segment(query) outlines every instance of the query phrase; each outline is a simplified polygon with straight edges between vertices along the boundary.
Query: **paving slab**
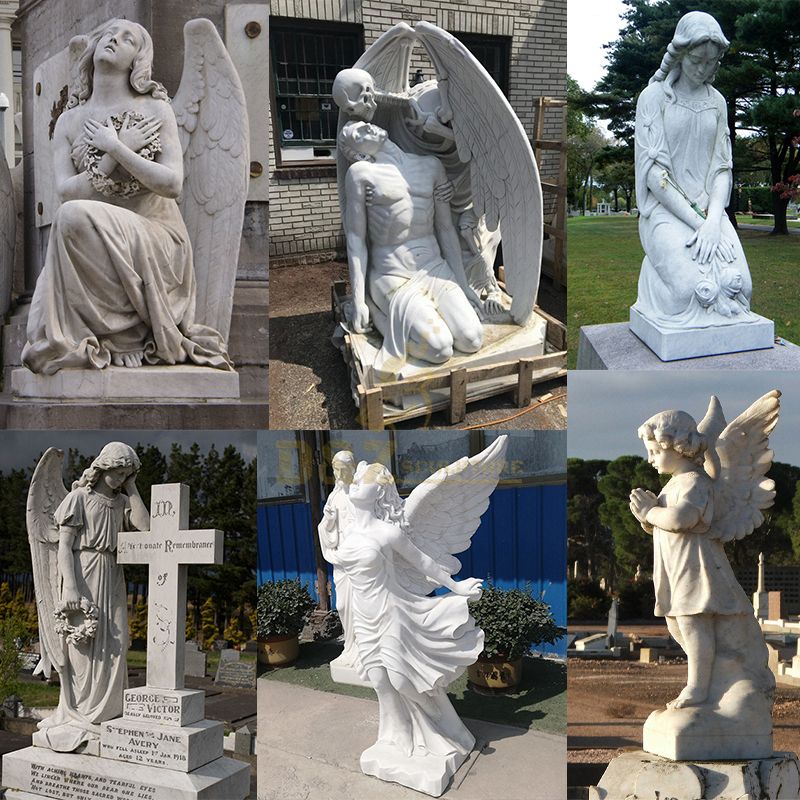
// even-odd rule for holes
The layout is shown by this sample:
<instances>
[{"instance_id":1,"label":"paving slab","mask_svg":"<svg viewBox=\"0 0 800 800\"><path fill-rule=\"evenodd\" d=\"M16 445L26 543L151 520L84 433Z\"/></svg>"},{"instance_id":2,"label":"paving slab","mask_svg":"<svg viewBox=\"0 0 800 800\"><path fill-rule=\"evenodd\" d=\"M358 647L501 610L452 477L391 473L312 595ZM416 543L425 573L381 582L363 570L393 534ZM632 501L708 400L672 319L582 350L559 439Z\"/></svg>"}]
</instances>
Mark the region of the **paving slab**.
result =
<instances>
[{"instance_id":1,"label":"paving slab","mask_svg":"<svg viewBox=\"0 0 800 800\"><path fill-rule=\"evenodd\" d=\"M359 762L360 753L375 742L378 725L378 706L376 701L323 692L260 678L258 682L258 800L330 800L341 798L352 800L418 800L425 795L402 786L381 781L360 773ZM442 796L456 800L552 800L566 797L566 737L515 727L467 719L466 723L478 741L476 749Z\"/></svg>"}]
</instances>

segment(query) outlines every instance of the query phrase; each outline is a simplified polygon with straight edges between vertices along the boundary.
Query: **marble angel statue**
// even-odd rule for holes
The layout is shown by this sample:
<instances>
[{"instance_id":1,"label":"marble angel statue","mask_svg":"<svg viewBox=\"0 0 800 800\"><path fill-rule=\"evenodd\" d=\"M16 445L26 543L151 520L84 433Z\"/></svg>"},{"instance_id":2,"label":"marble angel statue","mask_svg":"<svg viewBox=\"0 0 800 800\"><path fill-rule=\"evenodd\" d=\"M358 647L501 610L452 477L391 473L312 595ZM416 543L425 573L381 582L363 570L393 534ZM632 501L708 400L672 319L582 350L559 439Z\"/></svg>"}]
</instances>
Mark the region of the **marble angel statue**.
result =
<instances>
[{"instance_id":1,"label":"marble angel statue","mask_svg":"<svg viewBox=\"0 0 800 800\"><path fill-rule=\"evenodd\" d=\"M349 493L353 516L338 547L328 551L328 557L349 582L349 618L357 651L356 670L375 688L379 703L378 741L361 755L362 771L439 797L474 745L474 737L458 717L446 695L446 687L476 660L483 648L484 635L470 615L467 601L481 597L481 578L452 579L462 566L454 554L467 549L494 490L504 463L507 437L499 437L490 447L472 458L465 457L431 475L402 502L390 472L382 464L359 463ZM450 590L446 595L427 596L440 586Z\"/></svg>"},{"instance_id":2,"label":"marble angel statue","mask_svg":"<svg viewBox=\"0 0 800 800\"><path fill-rule=\"evenodd\" d=\"M497 85L464 45L446 31L424 21L413 27L399 22L371 45L353 67L338 73L332 92L340 110L339 131L349 122L373 122L399 150L410 155L434 157L440 162L443 178L436 182L436 199L449 207L461 264L449 264L457 275L463 270L471 288L481 296L480 316L488 321L510 321L523 326L532 312L538 290L542 243L542 199L537 167L527 136L518 118ZM378 202L385 193L377 188L359 196L348 190L346 179L351 163L370 158L341 147L337 149L340 203L346 232L350 233L353 206ZM408 79L413 48L422 44L438 77L410 87ZM363 314L351 322L355 331L363 331L372 323L385 336L389 325L395 325L367 293L364 299L371 313L366 321ZM494 259L502 235L507 296L501 290L493 273ZM352 274L358 265L350 264Z\"/></svg>"},{"instance_id":3,"label":"marble angel statue","mask_svg":"<svg viewBox=\"0 0 800 800\"><path fill-rule=\"evenodd\" d=\"M153 46L149 33L137 23L119 19L110 21L89 36L77 66L78 84L64 113L58 118L53 138L55 183L60 202L52 225L45 265L35 287L22 361L31 371L52 374L63 368L95 368L187 363L229 370L233 368L226 350L248 175L248 126L244 96L237 74L211 21L199 19L186 23L184 68L179 91L171 103L163 86L151 78Z\"/></svg>"},{"instance_id":4,"label":"marble angel statue","mask_svg":"<svg viewBox=\"0 0 800 800\"><path fill-rule=\"evenodd\" d=\"M318 532L323 556L333 564L333 577L336 594L336 607L342 625L344 636L344 648L342 654L330 663L331 674L334 680L348 682L357 671L355 665L358 656L354 638L351 617L350 585L346 575L336 563L336 552L341 544L352 520L353 508L349 498L350 488L353 482L356 465L353 453L349 451L339 451L333 455L332 465L335 481L335 486L327 498L323 511L323 518L318 527Z\"/></svg>"},{"instance_id":5,"label":"marble angel statue","mask_svg":"<svg viewBox=\"0 0 800 800\"><path fill-rule=\"evenodd\" d=\"M767 440L778 420L780 393L775 389L759 399L731 423L727 425L718 400L712 396L706 416L699 425L684 411L664 411L648 419L637 431L646 445L649 462L662 474L672 475L658 496L645 489L633 489L629 507L646 532L653 536L656 615L665 617L669 631L687 654L688 677L686 686L666 709L652 713L644 728L644 749L671 758L697 760L720 758L757 758L772 755L771 713L774 679L768 665L768 652L752 606L732 571L723 544L746 537L764 521L762 511L772 505L775 494L773 481L765 477L774 457ZM719 736L739 744L720 749Z\"/></svg>"},{"instance_id":6,"label":"marble angel statue","mask_svg":"<svg viewBox=\"0 0 800 800\"><path fill-rule=\"evenodd\" d=\"M640 210L639 233L645 254L638 284L638 297L631 316L633 331L639 333L638 315L661 329L708 328L763 320L749 310L753 284L742 246L725 210L732 188L732 158L726 99L711 85L729 43L716 20L706 12L694 11L682 16L658 70L637 100L635 132L636 191ZM765 346L773 344L769 334Z\"/></svg>"},{"instance_id":7,"label":"marble angel statue","mask_svg":"<svg viewBox=\"0 0 800 800\"><path fill-rule=\"evenodd\" d=\"M116 562L117 536L123 530L148 530L150 517L134 482L141 464L134 450L126 444L114 442L107 444L68 493L62 479L63 451L53 448L46 451L36 467L28 494L27 518L39 622L41 659L35 671L48 677L54 668L60 679L60 701L55 713L41 722L32 739L35 745L63 752L75 751L99 754L100 724L123 714L123 691L127 686L128 627L126 586L122 567Z\"/></svg>"}]
</instances>

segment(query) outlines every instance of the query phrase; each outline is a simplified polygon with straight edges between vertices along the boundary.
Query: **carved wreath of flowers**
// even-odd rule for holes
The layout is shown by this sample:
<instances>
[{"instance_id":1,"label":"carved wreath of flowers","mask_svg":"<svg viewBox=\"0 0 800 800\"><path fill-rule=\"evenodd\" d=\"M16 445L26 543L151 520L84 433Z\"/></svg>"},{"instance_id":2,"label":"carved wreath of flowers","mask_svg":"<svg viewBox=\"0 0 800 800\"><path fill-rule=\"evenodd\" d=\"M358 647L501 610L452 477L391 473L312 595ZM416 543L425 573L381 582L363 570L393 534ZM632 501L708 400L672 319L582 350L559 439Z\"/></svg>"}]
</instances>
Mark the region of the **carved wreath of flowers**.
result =
<instances>
[{"instance_id":1,"label":"carved wreath of flowers","mask_svg":"<svg viewBox=\"0 0 800 800\"><path fill-rule=\"evenodd\" d=\"M87 173L94 188L97 192L106 196L129 197L138 194L143 188L138 179L131 177L127 180L115 180L102 172L99 168L99 164L104 154L101 150L91 145L87 145L85 159ZM125 124L138 123L144 119L143 115L134 111L126 111L107 117L106 124L111 123L118 133ZM151 142L138 151L138 155L151 162L162 149L160 138L157 133Z\"/></svg>"},{"instance_id":2,"label":"carved wreath of flowers","mask_svg":"<svg viewBox=\"0 0 800 800\"><path fill-rule=\"evenodd\" d=\"M56 619L55 632L59 635L65 636L67 642L76 645L89 640L95 636L97 630L99 613L98 607L83 596L80 601L80 609L85 617L83 623L77 626L70 623L70 612L64 608L54 611L54 615Z\"/></svg>"}]
</instances>

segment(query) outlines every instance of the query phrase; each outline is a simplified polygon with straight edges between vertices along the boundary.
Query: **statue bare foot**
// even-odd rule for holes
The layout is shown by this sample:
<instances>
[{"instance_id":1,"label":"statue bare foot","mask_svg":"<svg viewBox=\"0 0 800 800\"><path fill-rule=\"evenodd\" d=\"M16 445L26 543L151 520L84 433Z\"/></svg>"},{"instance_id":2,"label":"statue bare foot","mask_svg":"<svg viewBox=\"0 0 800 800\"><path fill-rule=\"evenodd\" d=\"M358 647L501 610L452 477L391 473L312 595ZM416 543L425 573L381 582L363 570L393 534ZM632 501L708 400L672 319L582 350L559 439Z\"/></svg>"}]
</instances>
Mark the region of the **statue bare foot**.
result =
<instances>
[{"instance_id":1,"label":"statue bare foot","mask_svg":"<svg viewBox=\"0 0 800 800\"><path fill-rule=\"evenodd\" d=\"M131 368L136 368L142 366L144 357L143 351L137 351L137 352L118 354L112 354L112 363L117 366L123 366Z\"/></svg>"},{"instance_id":2,"label":"statue bare foot","mask_svg":"<svg viewBox=\"0 0 800 800\"><path fill-rule=\"evenodd\" d=\"M707 698L707 693L696 687L686 686L676 699L667 704L667 708L673 708L677 709L701 704L705 702Z\"/></svg>"}]
</instances>

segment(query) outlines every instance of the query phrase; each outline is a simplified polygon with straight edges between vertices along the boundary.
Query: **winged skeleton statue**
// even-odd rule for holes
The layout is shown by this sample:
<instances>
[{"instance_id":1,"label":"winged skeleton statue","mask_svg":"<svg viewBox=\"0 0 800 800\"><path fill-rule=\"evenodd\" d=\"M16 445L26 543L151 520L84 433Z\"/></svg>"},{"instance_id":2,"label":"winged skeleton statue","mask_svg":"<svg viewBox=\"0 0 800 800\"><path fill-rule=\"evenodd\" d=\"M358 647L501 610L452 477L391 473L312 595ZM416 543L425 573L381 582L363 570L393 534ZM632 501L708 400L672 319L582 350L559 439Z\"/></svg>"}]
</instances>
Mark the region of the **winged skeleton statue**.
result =
<instances>
[{"instance_id":1,"label":"winged skeleton statue","mask_svg":"<svg viewBox=\"0 0 800 800\"><path fill-rule=\"evenodd\" d=\"M495 254L502 235L506 290L511 297L510 315L514 322L523 326L533 310L539 284L542 244L542 197L538 171L529 140L513 109L488 73L463 44L447 32L423 20L413 27L401 22L384 33L365 52L352 69L339 74L333 94L340 108L339 133L349 120L375 121L403 151L419 155L436 155L443 164L452 187L451 208L461 237L462 257L470 285L485 297L490 314L502 308L501 293L493 272ZM410 87L408 78L413 49L421 44L434 67L437 77ZM346 220L345 177L349 164L341 148L336 150L340 204Z\"/></svg>"},{"instance_id":2,"label":"winged skeleton statue","mask_svg":"<svg viewBox=\"0 0 800 800\"><path fill-rule=\"evenodd\" d=\"M405 503L401 500L390 472L383 465L360 462L348 493L353 512L338 545L324 553L346 579L347 620L357 656L352 663L361 680L367 680L377 692L380 705L378 741L361 755L362 771L438 796L474 746L474 738L459 719L447 697L446 688L483 651L484 635L469 614L468 600L480 598L481 578L452 579L462 566L455 555L467 549L487 507L505 461L507 437L502 436L482 452L438 470L413 490ZM439 586L450 590L446 595L428 596Z\"/></svg>"}]
</instances>

